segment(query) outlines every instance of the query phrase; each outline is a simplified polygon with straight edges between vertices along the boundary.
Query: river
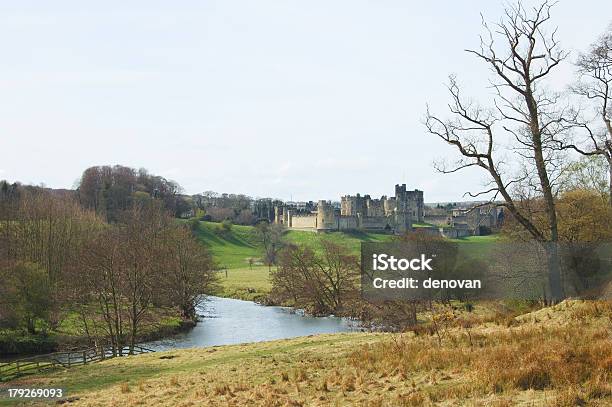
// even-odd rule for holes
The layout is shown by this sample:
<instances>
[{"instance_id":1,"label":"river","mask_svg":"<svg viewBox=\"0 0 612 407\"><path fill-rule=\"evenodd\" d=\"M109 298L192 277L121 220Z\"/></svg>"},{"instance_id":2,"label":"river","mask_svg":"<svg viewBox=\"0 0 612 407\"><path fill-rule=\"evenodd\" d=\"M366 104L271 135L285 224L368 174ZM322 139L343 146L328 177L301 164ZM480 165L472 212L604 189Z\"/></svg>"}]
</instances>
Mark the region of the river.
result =
<instances>
[{"instance_id":1,"label":"river","mask_svg":"<svg viewBox=\"0 0 612 407\"><path fill-rule=\"evenodd\" d=\"M146 343L141 345L156 350L167 350L175 348L201 347L256 342L317 334L347 332L359 330L358 324L345 318L333 317L318 317L306 316L300 311L289 307L265 306L248 301L210 296L198 307L200 322L191 330L166 339Z\"/></svg>"}]
</instances>

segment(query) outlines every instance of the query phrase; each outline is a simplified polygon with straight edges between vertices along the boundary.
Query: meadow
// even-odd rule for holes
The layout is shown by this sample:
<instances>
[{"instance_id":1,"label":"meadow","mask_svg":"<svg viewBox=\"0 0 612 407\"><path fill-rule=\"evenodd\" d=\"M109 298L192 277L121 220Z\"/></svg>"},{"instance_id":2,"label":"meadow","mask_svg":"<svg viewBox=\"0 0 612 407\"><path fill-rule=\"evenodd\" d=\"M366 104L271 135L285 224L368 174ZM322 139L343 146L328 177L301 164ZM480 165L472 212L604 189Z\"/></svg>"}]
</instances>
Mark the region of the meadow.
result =
<instances>
[{"instance_id":1,"label":"meadow","mask_svg":"<svg viewBox=\"0 0 612 407\"><path fill-rule=\"evenodd\" d=\"M253 226L233 225L229 231L222 231L219 223L209 222L200 222L195 232L196 236L201 243L208 247L219 269L219 278L220 288L216 295L225 297L264 302L271 288L269 277L269 268L261 263L263 248L258 244ZM389 241L395 237L389 234L357 231L347 231L322 234L308 231L289 230L284 233L285 241L292 244L305 245L316 248L319 241L324 238L347 247L355 256L359 256L361 242L382 242ZM465 246L471 252L484 253L491 243L499 240L498 236L473 236L450 240Z\"/></svg>"},{"instance_id":2,"label":"meadow","mask_svg":"<svg viewBox=\"0 0 612 407\"><path fill-rule=\"evenodd\" d=\"M209 222L200 222L198 227L195 231L196 236L201 243L208 247L220 269L229 268L243 269L249 267L249 259L253 259L255 264L259 263L263 253L263 249L256 239L254 226L233 225L229 231L222 231L219 223ZM288 243L315 246L322 236L347 247L355 254L359 253L361 242L381 242L390 240L392 236L388 234L355 231L337 232L322 234L308 231L288 230L283 236Z\"/></svg>"},{"instance_id":3,"label":"meadow","mask_svg":"<svg viewBox=\"0 0 612 407\"><path fill-rule=\"evenodd\" d=\"M400 334L366 333L334 334L258 343L161 352L108 360L94 365L77 367L11 381L14 387L64 387L71 406L137 406L141 405L186 406L196 405L227 406L253 405L262 406L423 406L440 405L543 406L610 405L612 398L610 376L612 368L612 343L608 332L612 311L611 303L565 301L557 305L514 317L501 314L485 319L467 319L462 315L453 315L443 331L436 333L424 330ZM8 400L0 400L0 405L8 405Z\"/></svg>"},{"instance_id":4,"label":"meadow","mask_svg":"<svg viewBox=\"0 0 612 407\"><path fill-rule=\"evenodd\" d=\"M218 295L226 297L263 302L271 288L269 277L269 267L261 263L263 248L258 244L253 226L232 225L230 231L222 231L219 223L209 222L200 222L195 234L198 240L209 249L217 265L220 287ZM393 237L387 234L371 233L355 231L347 232L334 232L323 235L307 231L288 230L284 236L286 242L298 245L308 245L314 248L322 236L348 248L356 255L359 254L361 241L378 242L389 240Z\"/></svg>"}]
</instances>

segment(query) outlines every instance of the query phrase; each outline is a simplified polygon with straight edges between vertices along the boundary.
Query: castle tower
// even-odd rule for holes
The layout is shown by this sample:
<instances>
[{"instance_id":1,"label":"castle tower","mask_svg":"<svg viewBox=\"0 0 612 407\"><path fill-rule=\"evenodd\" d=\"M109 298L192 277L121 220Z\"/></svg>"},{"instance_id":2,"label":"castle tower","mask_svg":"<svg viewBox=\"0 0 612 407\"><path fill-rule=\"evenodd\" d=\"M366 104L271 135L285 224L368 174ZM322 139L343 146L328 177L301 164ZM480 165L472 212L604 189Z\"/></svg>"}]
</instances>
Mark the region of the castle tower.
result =
<instances>
[{"instance_id":1,"label":"castle tower","mask_svg":"<svg viewBox=\"0 0 612 407\"><path fill-rule=\"evenodd\" d=\"M412 230L412 217L410 211L398 211L394 214L395 222L395 232L402 234L408 231Z\"/></svg>"},{"instance_id":2,"label":"castle tower","mask_svg":"<svg viewBox=\"0 0 612 407\"><path fill-rule=\"evenodd\" d=\"M285 216L285 223L288 228L294 227L293 226L292 218L293 216L293 212L295 211L288 209L287 208L284 212Z\"/></svg>"},{"instance_id":3,"label":"castle tower","mask_svg":"<svg viewBox=\"0 0 612 407\"><path fill-rule=\"evenodd\" d=\"M414 222L422 223L424 220L424 202L423 191L415 189L414 191L406 190L406 184L395 185L396 210L402 212L409 212Z\"/></svg>"},{"instance_id":4,"label":"castle tower","mask_svg":"<svg viewBox=\"0 0 612 407\"><path fill-rule=\"evenodd\" d=\"M354 196L348 195L341 197L341 216L355 216L358 214L366 215L367 208L366 201L370 198L368 194L363 198L359 193Z\"/></svg>"},{"instance_id":5,"label":"castle tower","mask_svg":"<svg viewBox=\"0 0 612 407\"><path fill-rule=\"evenodd\" d=\"M319 200L317 208L317 231L329 231L338 229L338 224L336 215L333 206L328 202L323 200Z\"/></svg>"},{"instance_id":6,"label":"castle tower","mask_svg":"<svg viewBox=\"0 0 612 407\"><path fill-rule=\"evenodd\" d=\"M412 212L408 198L408 191L406 191L406 184L395 184L395 209L394 213L395 233L404 233L412 229Z\"/></svg>"},{"instance_id":7,"label":"castle tower","mask_svg":"<svg viewBox=\"0 0 612 407\"><path fill-rule=\"evenodd\" d=\"M420 223L424 222L424 202L423 191L417 190L416 189L413 191L407 191L406 194L407 204L412 214L414 221Z\"/></svg>"}]
</instances>

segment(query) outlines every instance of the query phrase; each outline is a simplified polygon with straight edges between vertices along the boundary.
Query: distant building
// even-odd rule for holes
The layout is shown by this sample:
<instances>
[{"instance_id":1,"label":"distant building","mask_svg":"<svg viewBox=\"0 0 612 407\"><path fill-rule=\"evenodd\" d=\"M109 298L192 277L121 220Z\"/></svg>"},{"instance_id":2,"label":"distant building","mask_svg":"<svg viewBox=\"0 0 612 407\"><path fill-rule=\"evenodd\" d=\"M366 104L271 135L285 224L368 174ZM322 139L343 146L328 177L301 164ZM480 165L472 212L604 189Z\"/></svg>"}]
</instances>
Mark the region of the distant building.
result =
<instances>
[{"instance_id":1,"label":"distant building","mask_svg":"<svg viewBox=\"0 0 612 407\"><path fill-rule=\"evenodd\" d=\"M383 196L379 199L373 199L368 195L349 195L341 197L339 209L334 203L326 201L319 201L315 208L311 209L307 206L292 204L279 205L275 209L274 222L293 229L320 231L355 230L387 231L397 233L403 233L412 229L412 222L423 222L424 210L423 191L416 190L412 191L406 190L406 184L395 185L395 196L390 198Z\"/></svg>"},{"instance_id":2,"label":"distant building","mask_svg":"<svg viewBox=\"0 0 612 407\"><path fill-rule=\"evenodd\" d=\"M468 229L472 235L485 235L499 230L504 220L504 213L503 208L493 204L484 205L465 209L453 209L449 221L450 226L459 229Z\"/></svg>"}]
</instances>

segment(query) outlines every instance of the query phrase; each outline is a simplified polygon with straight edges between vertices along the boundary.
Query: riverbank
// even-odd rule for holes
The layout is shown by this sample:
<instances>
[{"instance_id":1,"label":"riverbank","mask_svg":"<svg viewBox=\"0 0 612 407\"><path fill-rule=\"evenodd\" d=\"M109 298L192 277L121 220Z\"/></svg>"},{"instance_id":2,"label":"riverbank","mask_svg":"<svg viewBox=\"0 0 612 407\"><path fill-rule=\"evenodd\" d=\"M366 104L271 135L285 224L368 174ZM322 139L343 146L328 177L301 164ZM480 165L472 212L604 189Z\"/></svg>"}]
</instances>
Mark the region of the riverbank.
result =
<instances>
[{"instance_id":1,"label":"riverbank","mask_svg":"<svg viewBox=\"0 0 612 407\"><path fill-rule=\"evenodd\" d=\"M13 381L10 387L63 387L74 406L198 405L223 406L234 405L291 406L308 405L491 405L504 406L521 404L539 406L608 405L612 400L612 388L608 379L612 357L612 341L606 333L612 313L609 303L567 302L498 323L488 322L476 326L451 328L440 336L434 335L363 333L329 334L259 343L178 350L121 358Z\"/></svg>"},{"instance_id":2,"label":"riverbank","mask_svg":"<svg viewBox=\"0 0 612 407\"><path fill-rule=\"evenodd\" d=\"M82 331L80 327L68 319L62 324L58 330L36 335L27 334L21 331L13 331L5 330L0 332L0 359L7 358L11 359L55 352L67 349L87 347L91 345L90 340ZM189 330L196 326L196 322L183 320L179 317L156 315L155 322L145 327L143 331L138 337L138 342L147 342L169 337Z\"/></svg>"}]
</instances>

